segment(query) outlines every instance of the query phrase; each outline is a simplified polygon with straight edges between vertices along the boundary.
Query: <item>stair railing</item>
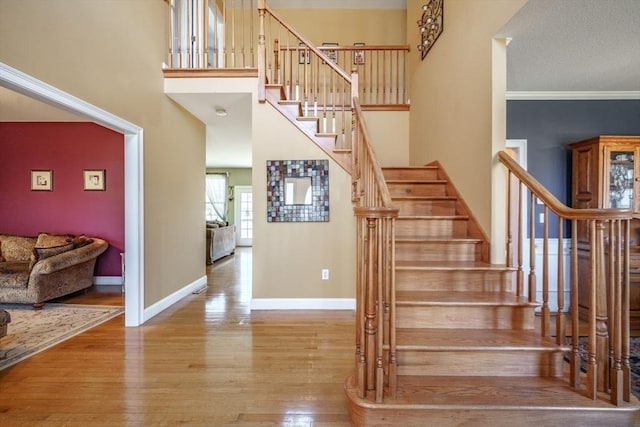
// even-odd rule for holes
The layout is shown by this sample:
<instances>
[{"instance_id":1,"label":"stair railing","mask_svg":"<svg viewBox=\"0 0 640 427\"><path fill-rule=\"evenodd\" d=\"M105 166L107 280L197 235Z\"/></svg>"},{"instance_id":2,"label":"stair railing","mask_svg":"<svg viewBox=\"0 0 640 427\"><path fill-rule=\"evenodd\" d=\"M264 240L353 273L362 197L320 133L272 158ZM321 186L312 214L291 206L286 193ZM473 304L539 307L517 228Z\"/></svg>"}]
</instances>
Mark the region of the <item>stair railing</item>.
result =
<instances>
[{"instance_id":1,"label":"stair railing","mask_svg":"<svg viewBox=\"0 0 640 427\"><path fill-rule=\"evenodd\" d=\"M336 135L336 149L349 149L351 145L351 103L352 87L350 75L338 66L332 53L318 48L300 33L289 25L274 11L267 5L265 0L259 0L260 33L259 38L259 77L261 85L268 84L283 85L286 100L300 101L302 108L302 117L319 118L319 134ZM259 100L264 100L264 88L259 90ZM261 70L264 66L264 77Z\"/></svg>"},{"instance_id":2,"label":"stair railing","mask_svg":"<svg viewBox=\"0 0 640 427\"><path fill-rule=\"evenodd\" d=\"M356 372L355 379L357 383L359 398L374 398L376 402L382 402L386 386L390 396L394 396L396 391L395 277L395 221L398 215L398 209L392 206L391 197L380 166L375 156L358 97L353 97L353 111L352 196L357 223L356 227L357 235L356 326ZM357 80L357 73L352 76Z\"/></svg>"},{"instance_id":3,"label":"stair railing","mask_svg":"<svg viewBox=\"0 0 640 427\"><path fill-rule=\"evenodd\" d=\"M540 319L540 334L544 337L555 337L557 345L564 345L570 335L570 385L578 390L581 384L580 329L579 301L588 301L588 309L582 310L587 332L586 395L595 400L599 392L608 393L611 402L617 406L630 401L629 327L629 227L632 214L630 209L574 209L563 204L525 170L506 152L499 152L498 158L508 171L506 236L507 234L507 264L515 269L517 295L528 295L529 301L541 300ZM552 256L549 249L549 226L551 222L557 223L558 255ZM536 217L542 222L542 254L536 254ZM567 275L564 257L565 239L569 241L569 269ZM524 276L525 256L528 250L529 268L526 291ZM536 261L541 261L541 274L542 290L538 289ZM585 284L584 289L588 289L588 295L579 295L579 283ZM522 206L524 198L528 198L528 212L523 212ZM565 223L570 224L570 238L565 238ZM555 326L551 322L552 303L555 314ZM527 234L524 228L528 228L528 246L524 246ZM556 301L550 301L550 296L556 292ZM550 272L554 266L556 272L555 277Z\"/></svg>"},{"instance_id":4,"label":"stair railing","mask_svg":"<svg viewBox=\"0 0 640 427\"><path fill-rule=\"evenodd\" d=\"M267 78L269 82L286 85L289 99L306 100L305 115L321 116L323 120L323 133L334 133L343 128L340 122L349 123L351 93L343 82L349 81L347 70L356 69L360 75L359 98L366 109L408 109L408 45L395 45L383 46L356 44L352 46L315 46L285 23L267 4L266 0L165 0L169 6L169 50L165 67L176 75L175 70L197 70L201 73L179 73L180 77L197 76L238 76L240 71L255 73L262 61L266 61L264 74L261 79ZM260 46L267 46L260 56ZM327 63L333 63L337 67L328 67ZM344 145L349 147L350 143L345 140ZM345 129L345 137L350 133Z\"/></svg>"}]
</instances>

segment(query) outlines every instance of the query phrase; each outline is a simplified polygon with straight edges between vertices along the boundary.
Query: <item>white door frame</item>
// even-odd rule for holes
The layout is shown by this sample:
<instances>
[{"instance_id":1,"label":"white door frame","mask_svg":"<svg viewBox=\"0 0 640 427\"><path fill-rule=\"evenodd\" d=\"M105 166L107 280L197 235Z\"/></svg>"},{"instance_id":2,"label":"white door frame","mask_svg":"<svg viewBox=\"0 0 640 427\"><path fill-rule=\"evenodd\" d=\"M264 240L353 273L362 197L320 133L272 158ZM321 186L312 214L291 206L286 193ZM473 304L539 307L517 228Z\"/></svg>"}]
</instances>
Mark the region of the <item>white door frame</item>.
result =
<instances>
[{"instance_id":1,"label":"white door frame","mask_svg":"<svg viewBox=\"0 0 640 427\"><path fill-rule=\"evenodd\" d=\"M240 210L241 203L239 195L243 190L247 190L252 191L252 186L242 185L235 185L234 188L234 222L236 226L236 241L240 242L241 224L240 225L241 219L241 208ZM238 243L238 246L242 246Z\"/></svg>"},{"instance_id":2,"label":"white door frame","mask_svg":"<svg viewBox=\"0 0 640 427\"><path fill-rule=\"evenodd\" d=\"M0 62L0 85L11 90L61 109L71 112L124 135L125 165L125 263L126 267L125 294L125 326L138 326L144 322L144 225L143 150L143 129L140 127L24 73Z\"/></svg>"}]
</instances>

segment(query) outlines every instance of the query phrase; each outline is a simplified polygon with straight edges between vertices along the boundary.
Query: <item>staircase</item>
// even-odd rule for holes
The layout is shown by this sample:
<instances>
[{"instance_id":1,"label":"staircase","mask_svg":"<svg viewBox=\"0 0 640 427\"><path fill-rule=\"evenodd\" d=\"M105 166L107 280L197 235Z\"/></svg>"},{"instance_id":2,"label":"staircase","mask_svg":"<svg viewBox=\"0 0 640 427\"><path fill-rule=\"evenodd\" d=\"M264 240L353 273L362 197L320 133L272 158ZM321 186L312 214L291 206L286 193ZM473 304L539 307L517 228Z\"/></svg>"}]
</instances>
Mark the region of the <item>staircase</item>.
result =
<instances>
[{"instance_id":1,"label":"staircase","mask_svg":"<svg viewBox=\"0 0 640 427\"><path fill-rule=\"evenodd\" d=\"M554 340L543 338L534 331L537 305L514 293L512 283L514 272L507 267L487 264L486 241L443 170L436 164L427 167L387 168L383 171L394 205L400 209L396 227L396 328L397 391L394 397L385 397L382 403L374 403L373 396L359 397L352 376L346 383L352 424L361 426L431 425L435 426L572 425L606 426L633 425L635 407L615 407L603 398L592 401L571 387L566 378L568 367L562 357L571 347L557 345Z\"/></svg>"},{"instance_id":2,"label":"staircase","mask_svg":"<svg viewBox=\"0 0 640 427\"><path fill-rule=\"evenodd\" d=\"M531 425L632 426L637 409L635 405L613 406L604 395L595 400L588 399L584 393L570 387L568 380L568 364L562 359L570 347L556 344L554 340L542 337L535 329L537 304L514 292L514 269L489 263L488 240L444 170L436 162L429 166L385 168L383 172L393 203L399 210L395 228L396 336L396 365L397 383L394 394L388 383L383 402L375 403L374 392L359 398L354 376L348 378L345 385L352 424L358 426L388 426ZM337 134L320 133L320 118L303 116L302 102L287 99L282 85L266 85L266 100L348 172L351 168L351 150L335 149Z\"/></svg>"}]
</instances>

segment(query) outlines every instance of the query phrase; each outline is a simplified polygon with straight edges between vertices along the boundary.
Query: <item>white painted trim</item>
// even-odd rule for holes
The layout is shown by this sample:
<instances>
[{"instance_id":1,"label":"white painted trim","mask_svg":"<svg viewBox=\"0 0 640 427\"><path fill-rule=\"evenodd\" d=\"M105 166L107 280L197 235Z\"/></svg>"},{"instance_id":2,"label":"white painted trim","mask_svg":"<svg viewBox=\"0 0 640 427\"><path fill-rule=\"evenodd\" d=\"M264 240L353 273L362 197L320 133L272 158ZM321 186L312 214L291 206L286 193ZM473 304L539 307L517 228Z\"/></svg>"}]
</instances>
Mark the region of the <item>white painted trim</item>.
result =
<instances>
[{"instance_id":1,"label":"white painted trim","mask_svg":"<svg viewBox=\"0 0 640 427\"><path fill-rule=\"evenodd\" d=\"M253 298L250 303L251 310L355 310L356 303L355 299L347 298L259 298Z\"/></svg>"},{"instance_id":2,"label":"white painted trim","mask_svg":"<svg viewBox=\"0 0 640 427\"><path fill-rule=\"evenodd\" d=\"M144 203L143 172L143 129L138 126L9 66L0 62L0 85L14 91L85 118L124 135L125 163L125 263L127 267L125 289L125 326L139 326L143 321L144 295L144 224L143 207Z\"/></svg>"},{"instance_id":3,"label":"white painted trim","mask_svg":"<svg viewBox=\"0 0 640 427\"><path fill-rule=\"evenodd\" d=\"M123 282L123 278L120 276L94 276L93 281L94 285L111 286L122 286Z\"/></svg>"},{"instance_id":4,"label":"white painted trim","mask_svg":"<svg viewBox=\"0 0 640 427\"><path fill-rule=\"evenodd\" d=\"M507 91L506 100L640 100L640 91Z\"/></svg>"},{"instance_id":5,"label":"white painted trim","mask_svg":"<svg viewBox=\"0 0 640 427\"><path fill-rule=\"evenodd\" d=\"M207 285L207 276L205 275L197 279L191 283L171 294L154 304L148 307L144 311L144 317L143 322L145 322L171 306L187 296Z\"/></svg>"}]
</instances>

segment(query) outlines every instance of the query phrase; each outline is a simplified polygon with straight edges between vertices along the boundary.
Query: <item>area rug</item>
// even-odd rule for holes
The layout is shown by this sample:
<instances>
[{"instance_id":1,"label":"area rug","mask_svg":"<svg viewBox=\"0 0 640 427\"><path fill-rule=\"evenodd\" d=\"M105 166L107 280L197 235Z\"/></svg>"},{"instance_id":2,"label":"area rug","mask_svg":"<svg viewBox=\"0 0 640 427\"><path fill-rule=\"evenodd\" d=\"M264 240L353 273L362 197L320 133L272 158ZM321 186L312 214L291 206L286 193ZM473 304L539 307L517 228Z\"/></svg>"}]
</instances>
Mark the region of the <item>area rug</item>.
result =
<instances>
[{"instance_id":1,"label":"area rug","mask_svg":"<svg viewBox=\"0 0 640 427\"><path fill-rule=\"evenodd\" d=\"M630 337L629 348L630 357L629 355L630 373L630 378L631 392L640 399L640 337ZM586 373L586 366L588 358L587 345L587 337L579 337L579 353L581 360L581 370ZM569 361L569 353L567 353L564 360Z\"/></svg>"},{"instance_id":2,"label":"area rug","mask_svg":"<svg viewBox=\"0 0 640 427\"><path fill-rule=\"evenodd\" d=\"M8 331L6 336L0 338L0 370L7 368L33 355L68 339L117 316L124 312L123 307L67 304L46 304L42 310L35 310L29 305L0 304L0 308L9 312L12 320L8 325Z\"/></svg>"}]
</instances>

